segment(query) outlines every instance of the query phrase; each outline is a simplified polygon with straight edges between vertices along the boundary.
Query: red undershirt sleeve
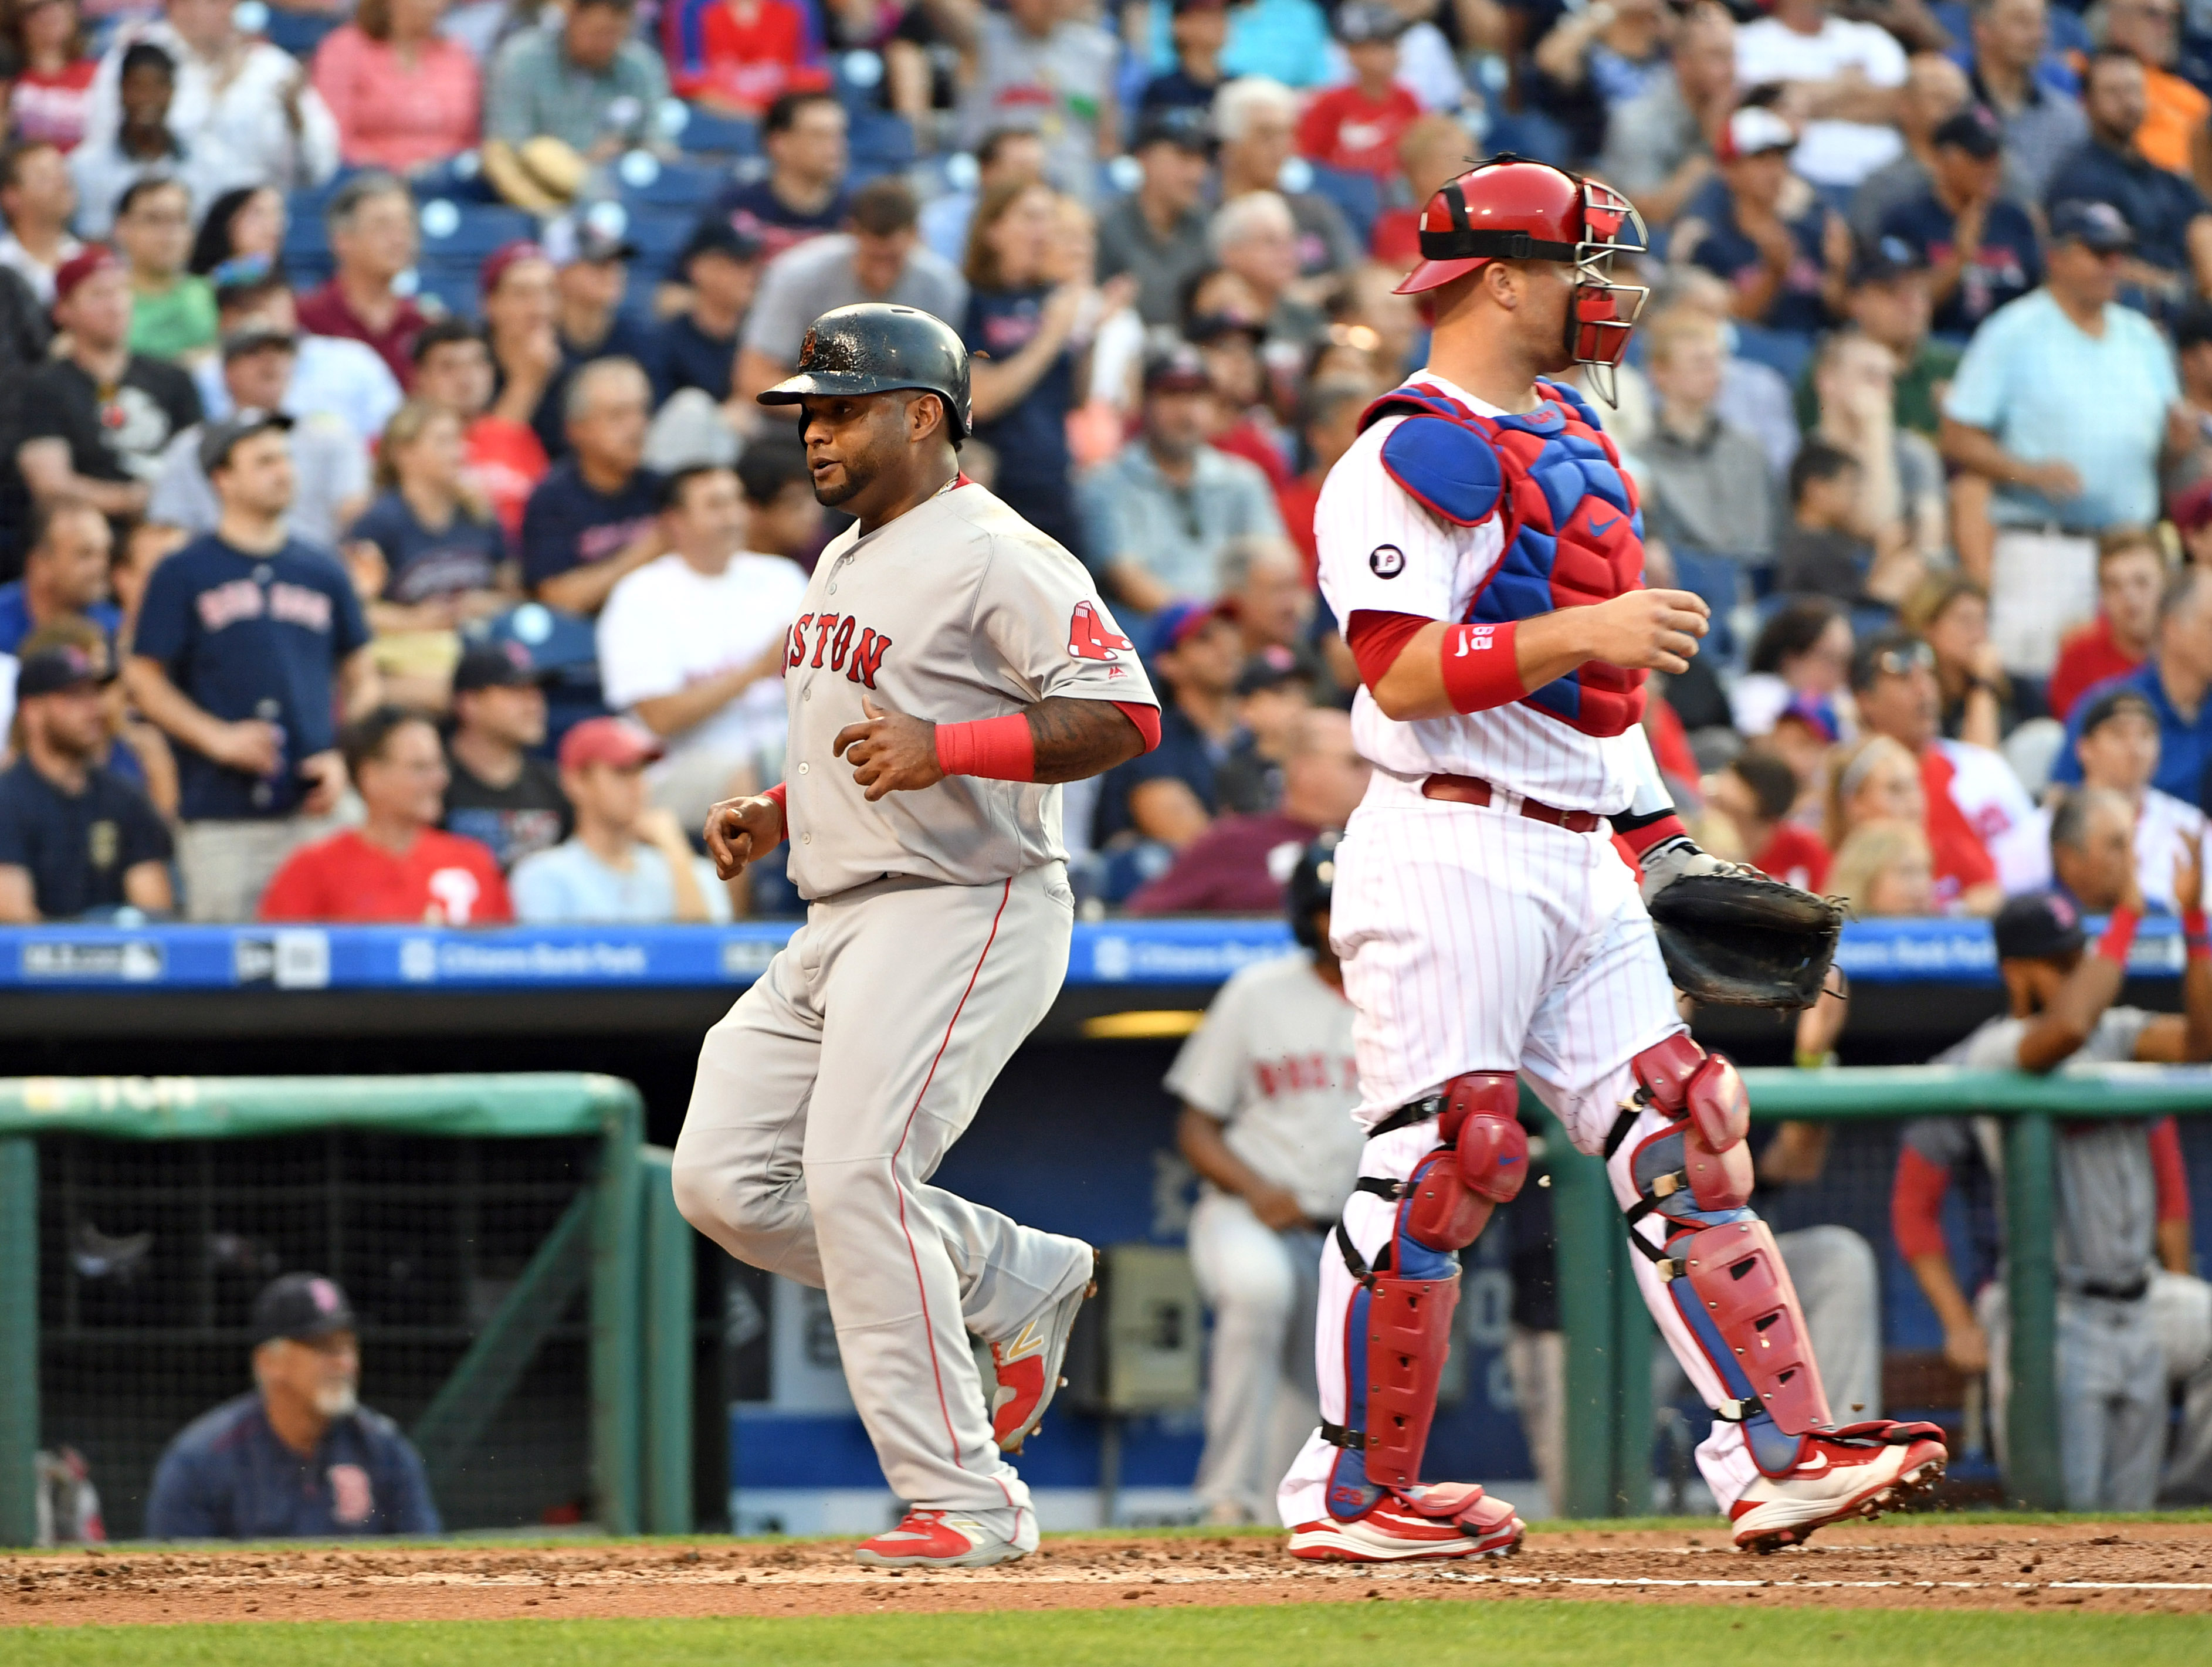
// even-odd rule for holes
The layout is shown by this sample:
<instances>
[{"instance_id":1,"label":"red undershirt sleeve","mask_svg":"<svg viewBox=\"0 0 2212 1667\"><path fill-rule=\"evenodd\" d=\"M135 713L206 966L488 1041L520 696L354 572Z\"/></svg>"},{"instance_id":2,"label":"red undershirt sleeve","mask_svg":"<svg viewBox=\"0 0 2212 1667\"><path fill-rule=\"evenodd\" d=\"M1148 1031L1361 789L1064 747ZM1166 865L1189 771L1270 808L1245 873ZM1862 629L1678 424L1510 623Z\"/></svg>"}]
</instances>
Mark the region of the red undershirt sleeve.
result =
<instances>
[{"instance_id":1,"label":"red undershirt sleeve","mask_svg":"<svg viewBox=\"0 0 2212 1667\"><path fill-rule=\"evenodd\" d=\"M1908 1146L1901 1149L1892 1191L1892 1231L1898 1250L1907 1261L1929 1254L1948 1256L1942 1226L1941 1207L1950 1181L1948 1168L1936 1164Z\"/></svg>"},{"instance_id":2,"label":"red undershirt sleeve","mask_svg":"<svg viewBox=\"0 0 2212 1667\"><path fill-rule=\"evenodd\" d=\"M1145 742L1145 751L1148 753L1157 748L1160 743L1162 731L1159 709L1154 706L1115 701L1112 703L1135 726Z\"/></svg>"},{"instance_id":3,"label":"red undershirt sleeve","mask_svg":"<svg viewBox=\"0 0 2212 1667\"><path fill-rule=\"evenodd\" d=\"M2175 1119L2169 1115L2151 1126L2148 1137L2154 1170L2156 1203L2155 1218L2160 1223L2173 1221L2188 1222L2191 1218L2186 1169Z\"/></svg>"}]
</instances>

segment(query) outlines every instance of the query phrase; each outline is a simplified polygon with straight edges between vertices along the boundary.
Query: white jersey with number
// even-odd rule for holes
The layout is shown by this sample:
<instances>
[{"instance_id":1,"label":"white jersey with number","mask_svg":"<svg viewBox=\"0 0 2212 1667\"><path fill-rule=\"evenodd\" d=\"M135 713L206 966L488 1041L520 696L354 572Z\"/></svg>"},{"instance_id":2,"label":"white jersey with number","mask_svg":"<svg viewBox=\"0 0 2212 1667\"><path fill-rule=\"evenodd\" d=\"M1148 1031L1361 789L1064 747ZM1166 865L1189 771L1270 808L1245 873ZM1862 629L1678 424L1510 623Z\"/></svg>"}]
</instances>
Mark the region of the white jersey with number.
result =
<instances>
[{"instance_id":1,"label":"white jersey with number","mask_svg":"<svg viewBox=\"0 0 2212 1667\"><path fill-rule=\"evenodd\" d=\"M1331 471L1320 496L1316 517L1321 587L1340 627L1347 632L1354 611L1374 611L1450 621L1462 620L1504 553L1503 528L1496 514L1470 528L1445 520L1422 507L1389 477L1380 459L1383 441L1404 417L1386 416L1364 431ZM1355 697L1352 720L1359 752L1382 770L1409 779L1442 773L1480 777L1504 789L1560 808L1614 815L1628 808L1638 782L1640 739L1633 730L1616 738L1589 735L1547 713L1518 702L1474 714L1407 722L1388 719L1363 685ZM1412 378L1488 417L1505 414L1430 371Z\"/></svg>"},{"instance_id":2,"label":"white jersey with number","mask_svg":"<svg viewBox=\"0 0 2212 1667\"><path fill-rule=\"evenodd\" d=\"M892 792L872 804L832 745L839 731L867 717L862 703L939 723L997 718L1055 696L1158 707L1139 655L1120 630L1081 563L980 485L960 482L862 538L851 527L824 549L789 631L785 681L789 732L786 772L790 879L804 898L817 899L885 876L910 876L958 885L986 885L1064 857L1059 786L953 776L923 792Z\"/></svg>"},{"instance_id":3,"label":"white jersey with number","mask_svg":"<svg viewBox=\"0 0 2212 1667\"><path fill-rule=\"evenodd\" d=\"M1352 1038L1353 1009L1343 993L1318 976L1307 953L1303 952L1243 968L1221 989L1200 1026L1182 1048L1164 1082L1169 1091L1187 1104L1224 1124L1224 1141L1233 1153L1266 1179L1294 1192L1310 1220L1332 1220L1350 1195L1365 1135L1351 1115L1360 1098Z\"/></svg>"}]
</instances>

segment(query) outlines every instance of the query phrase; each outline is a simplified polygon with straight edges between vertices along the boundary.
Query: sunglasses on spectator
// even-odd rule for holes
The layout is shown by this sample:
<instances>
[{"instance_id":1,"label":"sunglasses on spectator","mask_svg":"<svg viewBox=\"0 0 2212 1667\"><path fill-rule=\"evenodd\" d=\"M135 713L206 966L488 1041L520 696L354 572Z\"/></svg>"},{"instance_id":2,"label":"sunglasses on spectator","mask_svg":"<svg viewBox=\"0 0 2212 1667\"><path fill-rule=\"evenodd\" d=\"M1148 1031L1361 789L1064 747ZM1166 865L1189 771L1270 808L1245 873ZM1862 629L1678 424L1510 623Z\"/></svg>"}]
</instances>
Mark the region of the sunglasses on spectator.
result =
<instances>
[{"instance_id":1,"label":"sunglasses on spectator","mask_svg":"<svg viewBox=\"0 0 2212 1667\"><path fill-rule=\"evenodd\" d=\"M1886 650L1873 659L1874 669L1881 675L1906 676L1915 671L1933 672L1936 666L1936 655L1931 647L1923 642Z\"/></svg>"}]
</instances>

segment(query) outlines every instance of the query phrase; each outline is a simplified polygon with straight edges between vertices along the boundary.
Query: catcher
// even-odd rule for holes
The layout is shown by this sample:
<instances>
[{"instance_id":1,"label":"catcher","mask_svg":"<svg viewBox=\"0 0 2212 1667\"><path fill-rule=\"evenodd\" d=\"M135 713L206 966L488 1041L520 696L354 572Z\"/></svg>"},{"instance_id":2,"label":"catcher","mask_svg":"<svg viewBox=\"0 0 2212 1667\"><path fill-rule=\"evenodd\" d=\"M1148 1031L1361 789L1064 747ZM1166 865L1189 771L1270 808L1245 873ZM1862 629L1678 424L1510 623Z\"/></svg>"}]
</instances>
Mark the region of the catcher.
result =
<instances>
[{"instance_id":1,"label":"catcher","mask_svg":"<svg viewBox=\"0 0 2212 1667\"><path fill-rule=\"evenodd\" d=\"M1643 588L1642 522L1633 487L1590 405L1554 376L1580 364L1607 396L1644 295L1612 271L1643 249L1641 222L1609 187L1545 165L1501 155L1443 186L1424 208L1419 264L1400 289L1421 296L1434 325L1430 365L1365 413L1361 435L1326 480L1316 516L1322 587L1362 672L1352 722L1374 779L1338 850L1332 934L1352 1003L1365 1142L1358 1186L1323 1255L1316 1357L1323 1418L1278 1492L1294 1555L1362 1561L1453 1557L1510 1549L1522 1526L1511 1506L1469 1485L1424 1483L1420 1468L1457 1299L1457 1255L1526 1175L1527 1145L1514 1113L1524 1075L1585 1153L1602 1154L1636 1247L1638 1284L1668 1344L1719 1418L1698 1458L1739 1547L1771 1548L1934 1483L1948 1457L1933 1425L1835 1424L1773 1235L1748 1208L1747 1100L1735 1068L1690 1038L1673 995L1800 1008L1816 998L1840 924L1834 906L1699 851L1676 818L1639 727L1648 670L1683 671L1707 628L1705 605L1692 593ZM1608 822L1638 854L1642 889L1605 837Z\"/></svg>"}]
</instances>

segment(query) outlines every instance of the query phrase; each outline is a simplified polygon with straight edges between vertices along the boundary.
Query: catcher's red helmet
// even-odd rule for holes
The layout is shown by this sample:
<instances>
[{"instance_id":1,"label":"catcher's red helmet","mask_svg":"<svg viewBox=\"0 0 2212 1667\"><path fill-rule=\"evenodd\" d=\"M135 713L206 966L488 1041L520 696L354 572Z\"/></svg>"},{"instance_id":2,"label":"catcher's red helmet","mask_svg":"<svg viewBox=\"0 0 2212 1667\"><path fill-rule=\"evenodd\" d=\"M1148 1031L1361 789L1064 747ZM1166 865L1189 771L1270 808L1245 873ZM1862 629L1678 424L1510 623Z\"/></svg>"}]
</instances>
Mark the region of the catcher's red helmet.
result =
<instances>
[{"instance_id":1,"label":"catcher's red helmet","mask_svg":"<svg viewBox=\"0 0 2212 1667\"><path fill-rule=\"evenodd\" d=\"M1396 289L1399 294L1416 294L1441 287L1498 259L1549 260L1570 264L1577 270L1577 295L1568 319L1567 351L1573 362L1602 368L1593 386L1611 403L1611 368L1620 364L1647 289L1613 282L1613 257L1643 255L1649 245L1642 218L1625 198L1601 181L1503 152L1448 182L1431 196L1420 217L1419 240L1422 259Z\"/></svg>"}]
</instances>

